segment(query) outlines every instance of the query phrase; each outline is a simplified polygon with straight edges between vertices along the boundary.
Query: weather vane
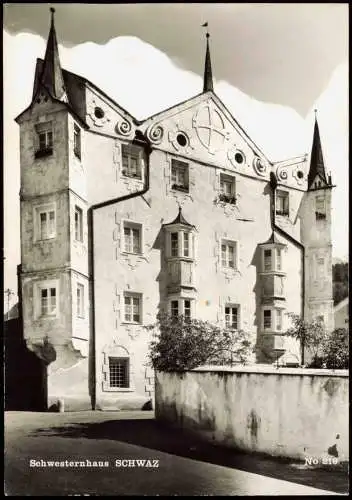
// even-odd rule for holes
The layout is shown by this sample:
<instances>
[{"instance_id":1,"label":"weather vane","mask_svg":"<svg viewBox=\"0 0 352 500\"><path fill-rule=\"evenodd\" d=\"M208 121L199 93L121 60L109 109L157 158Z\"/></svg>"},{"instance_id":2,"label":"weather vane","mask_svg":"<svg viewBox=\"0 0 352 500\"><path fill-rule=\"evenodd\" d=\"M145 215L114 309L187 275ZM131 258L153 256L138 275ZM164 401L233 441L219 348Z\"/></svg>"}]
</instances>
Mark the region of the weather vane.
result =
<instances>
[{"instance_id":1,"label":"weather vane","mask_svg":"<svg viewBox=\"0 0 352 500\"><path fill-rule=\"evenodd\" d=\"M206 37L209 38L210 34L209 36L208 26L208 22L206 22L201 26L207 28Z\"/></svg>"}]
</instances>

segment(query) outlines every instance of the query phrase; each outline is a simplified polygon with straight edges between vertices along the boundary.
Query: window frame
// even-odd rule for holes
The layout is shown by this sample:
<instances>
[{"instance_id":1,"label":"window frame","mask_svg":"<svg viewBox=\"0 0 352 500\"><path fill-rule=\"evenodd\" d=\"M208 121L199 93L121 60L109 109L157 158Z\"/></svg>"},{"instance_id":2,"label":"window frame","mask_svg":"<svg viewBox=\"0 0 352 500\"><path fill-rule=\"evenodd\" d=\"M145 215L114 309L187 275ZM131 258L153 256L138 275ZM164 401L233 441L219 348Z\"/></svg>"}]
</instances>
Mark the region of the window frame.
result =
<instances>
[{"instance_id":1,"label":"window frame","mask_svg":"<svg viewBox=\"0 0 352 500\"><path fill-rule=\"evenodd\" d=\"M194 256L194 252L193 231L182 228L183 229L177 228L173 230L168 230L168 257L170 258L179 259L177 258L193 260ZM186 247L189 252L186 256L185 252ZM177 234L177 240L172 236ZM187 239L187 245L185 243Z\"/></svg>"},{"instance_id":2,"label":"window frame","mask_svg":"<svg viewBox=\"0 0 352 500\"><path fill-rule=\"evenodd\" d=\"M219 197L220 201L232 204L236 204L237 199L236 194L236 188L237 186L236 177L232 175L226 173L220 172L219 179ZM230 193L226 193L226 191L224 188L225 184L230 184Z\"/></svg>"},{"instance_id":3,"label":"window frame","mask_svg":"<svg viewBox=\"0 0 352 500\"><path fill-rule=\"evenodd\" d=\"M192 320L195 316L195 298L191 297L177 296L170 296L169 299L168 310L168 314L173 318L183 316L187 322L187 320ZM173 316L173 305L177 302L178 305L177 310L178 314ZM186 312L185 302L189 302L189 307L186 308L189 310L189 315L184 313Z\"/></svg>"},{"instance_id":4,"label":"window frame","mask_svg":"<svg viewBox=\"0 0 352 500\"><path fill-rule=\"evenodd\" d=\"M110 390L123 390L130 389L131 385L130 378L131 378L130 367L130 357L114 356L109 355L108 358L108 371L107 369L108 377L108 386ZM110 361L113 361L112 360L120 362L123 361L125 366L124 365L125 377L125 385L112 385L112 376L111 369L112 367Z\"/></svg>"},{"instance_id":5,"label":"window frame","mask_svg":"<svg viewBox=\"0 0 352 500\"><path fill-rule=\"evenodd\" d=\"M39 205L33 206L34 235L34 242L53 240L57 237L57 216L56 203L56 202ZM41 214L45 213L46 215L47 233L47 237L43 237L41 221ZM49 231L50 225L50 213L54 213L53 224L54 228Z\"/></svg>"},{"instance_id":6,"label":"window frame","mask_svg":"<svg viewBox=\"0 0 352 500\"><path fill-rule=\"evenodd\" d=\"M317 195L315 198L315 214L316 220L326 220L326 201L324 196L322 195ZM319 208L318 206L318 202L322 203L322 208Z\"/></svg>"},{"instance_id":7,"label":"window frame","mask_svg":"<svg viewBox=\"0 0 352 500\"><path fill-rule=\"evenodd\" d=\"M35 158L40 158L46 156L52 155L54 146L54 137L53 122L49 120L48 122L35 124L35 141L36 145L35 152ZM44 136L44 144L43 146L41 138Z\"/></svg>"},{"instance_id":8,"label":"window frame","mask_svg":"<svg viewBox=\"0 0 352 500\"><path fill-rule=\"evenodd\" d=\"M58 318L60 315L60 291L59 282L58 278L53 280L46 280L38 281L33 283L33 289L34 305L33 314L34 320L52 320ZM47 314L43 314L43 310L42 293L43 290L49 290L51 289L55 289L55 309Z\"/></svg>"},{"instance_id":9,"label":"window frame","mask_svg":"<svg viewBox=\"0 0 352 500\"><path fill-rule=\"evenodd\" d=\"M276 195L275 202L275 214L280 216L289 217L290 210L289 195L289 191L278 189L276 192L275 197ZM282 208L280 211L278 208L278 201L279 199L283 200L282 203Z\"/></svg>"},{"instance_id":10,"label":"window frame","mask_svg":"<svg viewBox=\"0 0 352 500\"><path fill-rule=\"evenodd\" d=\"M143 169L144 164L143 159L144 155L144 151L143 147L135 144L127 143L122 143L121 146L121 172L123 177L136 180L141 181L143 180L144 168ZM131 165L131 159L136 160L136 175L133 174L133 169ZM127 156L127 167L124 163L124 160Z\"/></svg>"},{"instance_id":11,"label":"window frame","mask_svg":"<svg viewBox=\"0 0 352 500\"><path fill-rule=\"evenodd\" d=\"M238 241L225 238L222 238L220 242L220 262L221 268L225 270L229 270L238 271L238 264L239 260L238 255ZM235 248L234 249L233 256L233 261L234 265L232 266L229 265L230 260L229 255L229 251L227 250L231 247ZM225 264L224 266L223 251L223 246L225 246Z\"/></svg>"},{"instance_id":12,"label":"window frame","mask_svg":"<svg viewBox=\"0 0 352 500\"><path fill-rule=\"evenodd\" d=\"M235 303L225 303L224 310L224 322L225 328L226 328L238 331L240 330L240 305ZM233 326L233 310L236 310L236 327ZM231 319L230 323L228 324L226 316L227 316L226 311L227 308L230 309L229 315Z\"/></svg>"},{"instance_id":13,"label":"window frame","mask_svg":"<svg viewBox=\"0 0 352 500\"><path fill-rule=\"evenodd\" d=\"M261 263L261 273L278 273L285 276L285 272L283 271L284 265L284 256L283 254L284 246L274 245L268 245L262 247ZM265 253L271 251L270 268L266 268L266 260Z\"/></svg>"},{"instance_id":14,"label":"window frame","mask_svg":"<svg viewBox=\"0 0 352 500\"><path fill-rule=\"evenodd\" d=\"M185 193L190 193L190 185L189 178L190 166L188 162L185 162L175 158L171 158L170 175L170 182L172 191L177 191ZM183 174L183 183L180 183L179 174L182 170Z\"/></svg>"},{"instance_id":15,"label":"window frame","mask_svg":"<svg viewBox=\"0 0 352 500\"><path fill-rule=\"evenodd\" d=\"M76 282L76 316L79 318L84 319L85 317L85 288L83 283L78 282L77 284ZM79 291L81 292L79 295Z\"/></svg>"},{"instance_id":16,"label":"window frame","mask_svg":"<svg viewBox=\"0 0 352 500\"><path fill-rule=\"evenodd\" d=\"M80 206L76 205L74 207L74 233L75 241L79 242L83 242L84 239L83 234L83 210ZM76 219L76 215L78 215L77 221ZM78 229L77 231L77 227L78 225Z\"/></svg>"},{"instance_id":17,"label":"window frame","mask_svg":"<svg viewBox=\"0 0 352 500\"><path fill-rule=\"evenodd\" d=\"M263 332L268 333L266 332L282 333L284 329L284 314L285 308L276 306L264 306L262 309L261 323L261 327ZM271 319L270 323L270 327L265 327L265 312L270 311L270 315Z\"/></svg>"},{"instance_id":18,"label":"window frame","mask_svg":"<svg viewBox=\"0 0 352 500\"><path fill-rule=\"evenodd\" d=\"M73 144L74 154L80 161L81 159L81 128L75 123L74 122L73 135Z\"/></svg>"},{"instance_id":19,"label":"window frame","mask_svg":"<svg viewBox=\"0 0 352 500\"><path fill-rule=\"evenodd\" d=\"M144 251L143 246L144 241L143 226L142 224L125 218L122 222L122 233L121 237L122 243L122 253L126 254L135 255L143 255ZM138 230L139 236L138 235L139 241L139 251L137 252L134 251L133 230ZM129 250L127 248L127 239L125 233L125 229L129 229L132 235L131 246Z\"/></svg>"},{"instance_id":20,"label":"window frame","mask_svg":"<svg viewBox=\"0 0 352 500\"><path fill-rule=\"evenodd\" d=\"M143 296L141 293L126 291L124 291L123 296L123 324L142 325L143 323ZM134 305L135 307L134 300L136 299L138 300L138 304L139 320L137 321L133 319L135 315L134 312ZM126 319L127 313L127 306L131 307L130 319ZM131 304L126 304L126 298L132 299Z\"/></svg>"}]
</instances>

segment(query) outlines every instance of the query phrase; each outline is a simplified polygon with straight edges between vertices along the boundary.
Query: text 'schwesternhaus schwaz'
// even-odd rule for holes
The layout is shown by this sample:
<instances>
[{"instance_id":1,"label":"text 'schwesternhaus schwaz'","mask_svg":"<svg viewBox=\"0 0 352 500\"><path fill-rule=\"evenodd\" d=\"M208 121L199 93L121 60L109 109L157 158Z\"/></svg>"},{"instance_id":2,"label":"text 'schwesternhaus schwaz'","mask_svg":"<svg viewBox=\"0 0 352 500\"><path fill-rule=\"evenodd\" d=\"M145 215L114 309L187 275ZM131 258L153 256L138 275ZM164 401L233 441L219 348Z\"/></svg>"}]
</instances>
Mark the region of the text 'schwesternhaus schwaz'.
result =
<instances>
[{"instance_id":1,"label":"text 'schwesternhaus schwaz'","mask_svg":"<svg viewBox=\"0 0 352 500\"><path fill-rule=\"evenodd\" d=\"M148 351L151 333L144 326L155 323L159 311L196 318L256 334L255 354L257 363L273 363L279 355L300 350L282 337L289 323L288 312L299 314L308 320L321 318L330 331L333 327L331 213L332 181L325 168L317 120L312 131L312 148L306 155L273 163L246 133L214 91L208 34L206 44L203 90L195 96L140 122L89 80L61 68L53 15L44 59L37 59L32 102L16 119L20 131L21 199L21 263L19 275L24 335L27 347L45 362L48 401L75 400L98 409L117 409L128 403L140 407L153 397L154 375L148 364Z\"/></svg>"}]
</instances>

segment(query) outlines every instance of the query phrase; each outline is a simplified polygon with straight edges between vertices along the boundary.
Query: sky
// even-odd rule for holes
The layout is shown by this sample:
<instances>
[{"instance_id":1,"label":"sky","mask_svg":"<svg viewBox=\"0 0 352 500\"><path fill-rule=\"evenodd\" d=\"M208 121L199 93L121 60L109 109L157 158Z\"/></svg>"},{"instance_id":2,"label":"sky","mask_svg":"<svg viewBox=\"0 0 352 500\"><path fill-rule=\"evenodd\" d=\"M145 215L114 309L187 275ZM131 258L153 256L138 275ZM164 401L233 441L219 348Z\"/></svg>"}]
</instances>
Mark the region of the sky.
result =
<instances>
[{"instance_id":1,"label":"sky","mask_svg":"<svg viewBox=\"0 0 352 500\"><path fill-rule=\"evenodd\" d=\"M208 21L215 91L250 136L273 162L309 152L311 147L314 116L313 110L317 108L325 163L335 185L332 200L332 224L333 258L347 259L348 245L348 4L176 4L26 4L4 4L3 50L4 54L4 285L17 292L16 266L20 261L19 230L19 130L14 118L30 104L36 57L43 57L50 23L49 6L56 7L55 21L62 67L88 78L137 118L141 119L193 96L201 92L205 53L204 21Z\"/></svg>"}]
</instances>

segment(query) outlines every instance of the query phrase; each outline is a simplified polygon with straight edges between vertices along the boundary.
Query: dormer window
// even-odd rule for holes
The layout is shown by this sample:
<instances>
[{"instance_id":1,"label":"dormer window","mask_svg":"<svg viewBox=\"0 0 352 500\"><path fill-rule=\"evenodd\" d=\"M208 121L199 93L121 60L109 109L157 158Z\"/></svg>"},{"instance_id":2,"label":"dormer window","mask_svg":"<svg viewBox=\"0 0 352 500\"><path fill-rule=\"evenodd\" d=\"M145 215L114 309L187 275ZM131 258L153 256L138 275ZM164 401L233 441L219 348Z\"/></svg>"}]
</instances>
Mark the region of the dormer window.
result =
<instances>
[{"instance_id":1,"label":"dormer window","mask_svg":"<svg viewBox=\"0 0 352 500\"><path fill-rule=\"evenodd\" d=\"M37 146L35 154L35 157L38 158L45 156L52 155L53 151L53 137L52 122L45 123L40 123L35 126L37 138L36 137Z\"/></svg>"},{"instance_id":2,"label":"dormer window","mask_svg":"<svg viewBox=\"0 0 352 500\"><path fill-rule=\"evenodd\" d=\"M172 189L185 192L189 192L189 167L188 163L184 162L174 159L172 159L171 170L171 183Z\"/></svg>"},{"instance_id":3,"label":"dormer window","mask_svg":"<svg viewBox=\"0 0 352 500\"><path fill-rule=\"evenodd\" d=\"M276 214L279 215L285 216L289 216L289 193L285 191L278 190L276 193Z\"/></svg>"},{"instance_id":4,"label":"dormer window","mask_svg":"<svg viewBox=\"0 0 352 500\"><path fill-rule=\"evenodd\" d=\"M129 144L122 144L122 176L138 179L142 179L142 168L143 148L135 145Z\"/></svg>"}]
</instances>

